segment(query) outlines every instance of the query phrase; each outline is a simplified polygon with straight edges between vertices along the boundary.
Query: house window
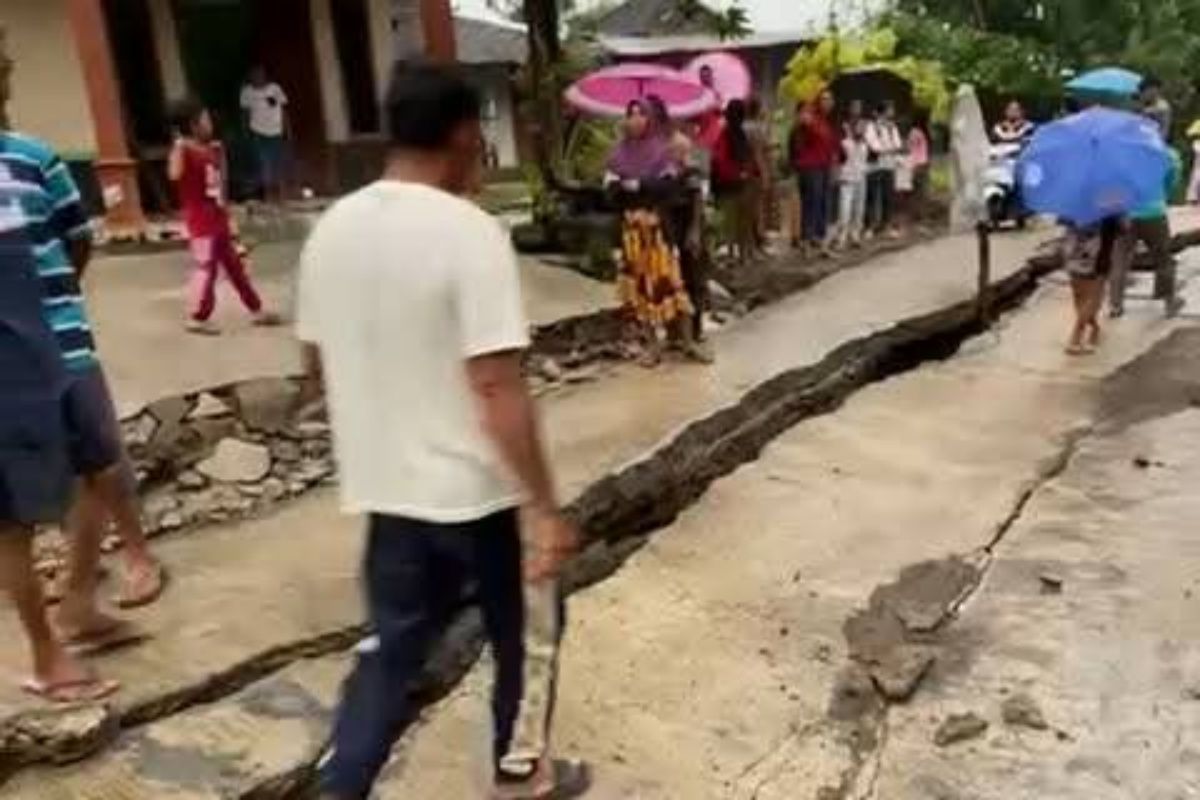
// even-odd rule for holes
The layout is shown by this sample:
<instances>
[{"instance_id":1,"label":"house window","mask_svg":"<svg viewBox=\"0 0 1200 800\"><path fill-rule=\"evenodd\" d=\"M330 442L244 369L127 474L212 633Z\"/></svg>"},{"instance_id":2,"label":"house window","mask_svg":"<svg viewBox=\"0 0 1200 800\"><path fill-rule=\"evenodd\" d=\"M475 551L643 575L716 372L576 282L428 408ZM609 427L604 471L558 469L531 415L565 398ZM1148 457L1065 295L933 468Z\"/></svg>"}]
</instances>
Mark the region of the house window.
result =
<instances>
[{"instance_id":1,"label":"house window","mask_svg":"<svg viewBox=\"0 0 1200 800\"><path fill-rule=\"evenodd\" d=\"M380 106L373 64L370 34L370 17L366 0L330 0L331 17L350 132L354 134L375 134L380 132Z\"/></svg>"}]
</instances>

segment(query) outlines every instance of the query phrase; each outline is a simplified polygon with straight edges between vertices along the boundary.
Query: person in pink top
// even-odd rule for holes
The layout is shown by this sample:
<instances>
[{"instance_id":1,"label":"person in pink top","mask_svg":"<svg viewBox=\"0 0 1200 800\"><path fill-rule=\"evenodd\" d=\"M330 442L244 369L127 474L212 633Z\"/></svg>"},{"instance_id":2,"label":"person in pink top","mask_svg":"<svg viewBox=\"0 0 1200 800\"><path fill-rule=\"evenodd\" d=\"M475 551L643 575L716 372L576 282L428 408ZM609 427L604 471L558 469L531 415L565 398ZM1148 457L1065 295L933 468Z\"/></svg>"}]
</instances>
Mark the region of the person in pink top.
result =
<instances>
[{"instance_id":1,"label":"person in pink top","mask_svg":"<svg viewBox=\"0 0 1200 800\"><path fill-rule=\"evenodd\" d=\"M921 121L906 125L908 131L904 138L904 149L900 156L896 171L897 217L897 227L906 228L915 223L920 215L920 206L927 182L930 159L930 143Z\"/></svg>"}]
</instances>

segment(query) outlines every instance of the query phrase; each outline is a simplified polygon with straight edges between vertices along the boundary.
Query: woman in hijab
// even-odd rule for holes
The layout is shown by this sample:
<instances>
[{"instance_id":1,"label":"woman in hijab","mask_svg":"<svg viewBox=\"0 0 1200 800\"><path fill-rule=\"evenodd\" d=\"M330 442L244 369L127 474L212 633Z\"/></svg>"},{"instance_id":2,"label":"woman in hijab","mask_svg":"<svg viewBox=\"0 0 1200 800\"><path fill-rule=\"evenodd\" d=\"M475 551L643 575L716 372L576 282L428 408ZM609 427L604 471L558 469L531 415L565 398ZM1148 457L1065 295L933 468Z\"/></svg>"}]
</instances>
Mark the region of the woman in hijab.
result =
<instances>
[{"instance_id":1,"label":"woman in hijab","mask_svg":"<svg viewBox=\"0 0 1200 800\"><path fill-rule=\"evenodd\" d=\"M649 103L634 101L627 106L624 135L610 156L605 182L614 192L623 211L618 286L620 300L630 310L642 329L647 345L646 365L653 366L661 360L660 330L676 331L686 353L699 357L690 323L694 310L683 281L678 251L664 220L664 197L668 195L682 172L671 155L669 138L654 124Z\"/></svg>"}]
</instances>

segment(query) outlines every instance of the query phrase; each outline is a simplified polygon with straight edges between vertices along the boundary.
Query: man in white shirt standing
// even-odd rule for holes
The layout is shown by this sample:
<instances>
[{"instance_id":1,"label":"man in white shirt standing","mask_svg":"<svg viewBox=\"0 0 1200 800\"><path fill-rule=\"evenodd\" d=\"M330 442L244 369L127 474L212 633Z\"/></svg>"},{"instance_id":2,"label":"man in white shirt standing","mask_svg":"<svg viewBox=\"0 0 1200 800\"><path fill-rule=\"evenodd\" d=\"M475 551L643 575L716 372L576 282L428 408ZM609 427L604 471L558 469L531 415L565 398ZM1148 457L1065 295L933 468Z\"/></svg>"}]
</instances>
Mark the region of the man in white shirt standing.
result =
<instances>
[{"instance_id":1,"label":"man in white shirt standing","mask_svg":"<svg viewBox=\"0 0 1200 800\"><path fill-rule=\"evenodd\" d=\"M242 89L240 104L244 114L245 123L253 144L258 171L257 178L265 200L270 203L282 203L286 176L288 118L287 114L288 98L280 85L270 80L264 67L257 66L252 69L249 81Z\"/></svg>"},{"instance_id":2,"label":"man in white shirt standing","mask_svg":"<svg viewBox=\"0 0 1200 800\"><path fill-rule=\"evenodd\" d=\"M368 515L365 591L374 636L360 648L358 665L346 684L329 751L319 771L321 797L339 800L366 799L412 711L408 691L432 645L448 625L468 587L474 585L495 659L493 797L502 800L575 796L587 786L585 767L549 759L548 737L564 611L556 575L579 545L579 534L561 512L540 441L536 411L522 374L522 353L529 343L515 254L501 224L465 198L478 190L481 179L481 106L478 93L451 68L398 65L386 104L391 149L383 178L337 203L317 224L301 258L297 329L310 370L325 382L346 511Z\"/></svg>"}]
</instances>

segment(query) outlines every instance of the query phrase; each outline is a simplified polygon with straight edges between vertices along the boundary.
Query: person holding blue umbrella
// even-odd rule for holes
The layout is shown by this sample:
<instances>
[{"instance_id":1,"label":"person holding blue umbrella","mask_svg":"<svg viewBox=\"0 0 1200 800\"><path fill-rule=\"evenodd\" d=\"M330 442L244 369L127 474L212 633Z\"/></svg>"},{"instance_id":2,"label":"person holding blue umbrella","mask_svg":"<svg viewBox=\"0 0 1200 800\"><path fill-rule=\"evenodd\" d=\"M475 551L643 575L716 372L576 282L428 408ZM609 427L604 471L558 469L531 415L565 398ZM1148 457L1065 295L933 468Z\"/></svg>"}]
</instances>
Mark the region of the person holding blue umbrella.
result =
<instances>
[{"instance_id":1,"label":"person holding blue umbrella","mask_svg":"<svg viewBox=\"0 0 1200 800\"><path fill-rule=\"evenodd\" d=\"M1018 163L1018 174L1026 206L1036 213L1053 214L1075 232L1076 265L1092 260L1092 268L1072 270L1076 292L1077 321L1068 350L1073 353L1086 352L1099 341L1099 325L1095 317L1102 302L1104 283L1113 264L1115 242L1128 213L1160 201L1171 166L1170 154L1155 122L1135 114L1103 108L1093 108L1044 126L1038 131Z\"/></svg>"}]
</instances>

